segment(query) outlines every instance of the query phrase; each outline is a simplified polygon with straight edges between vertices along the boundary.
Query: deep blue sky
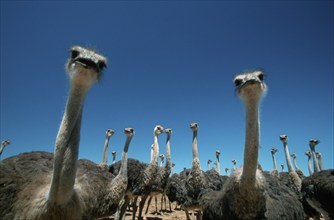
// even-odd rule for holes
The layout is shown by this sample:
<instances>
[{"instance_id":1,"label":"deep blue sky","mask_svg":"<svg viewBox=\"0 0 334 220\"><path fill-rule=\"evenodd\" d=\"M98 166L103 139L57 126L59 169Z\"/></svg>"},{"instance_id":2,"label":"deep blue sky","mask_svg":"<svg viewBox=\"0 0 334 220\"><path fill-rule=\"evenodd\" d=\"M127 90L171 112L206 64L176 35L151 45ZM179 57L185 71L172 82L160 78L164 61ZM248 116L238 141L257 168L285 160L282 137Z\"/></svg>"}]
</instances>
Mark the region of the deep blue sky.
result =
<instances>
[{"instance_id":1,"label":"deep blue sky","mask_svg":"<svg viewBox=\"0 0 334 220\"><path fill-rule=\"evenodd\" d=\"M91 46L108 57L109 65L101 81L91 89L86 100L81 132L80 157L89 159L97 163L101 161L106 129L113 128L117 133L110 139L109 152L116 149L119 160L125 139L123 128L131 126L137 130L130 147L129 156L149 163L150 147L153 141L153 128L157 124L172 128L173 132L171 143L172 161L176 164L175 172L191 166L192 157L191 148L192 133L189 124L194 121L199 123L199 151L202 169L206 169L208 159L215 160L215 150L221 150L221 169L232 166L231 160L235 158L240 166L243 160L245 120L243 105L235 93L232 81L236 73L260 67L266 71L269 90L261 105L261 140L260 161L265 170L272 170L270 148L278 147L277 164L285 163L282 144L279 140L279 134L286 133L289 138L290 153L296 153L299 167L308 175L305 151L309 149L308 140L315 137L322 142L316 147L323 155L325 168L333 168L333 78L334 68L333 1L221 1L185 1L181 2L171 1L81 2L1 1L1 140L9 138L12 144L5 149L2 159L19 153L40 150L52 152L66 101L69 85L64 66L68 56L68 49L73 45ZM166 135L160 135L160 153L165 153Z\"/></svg>"}]
</instances>

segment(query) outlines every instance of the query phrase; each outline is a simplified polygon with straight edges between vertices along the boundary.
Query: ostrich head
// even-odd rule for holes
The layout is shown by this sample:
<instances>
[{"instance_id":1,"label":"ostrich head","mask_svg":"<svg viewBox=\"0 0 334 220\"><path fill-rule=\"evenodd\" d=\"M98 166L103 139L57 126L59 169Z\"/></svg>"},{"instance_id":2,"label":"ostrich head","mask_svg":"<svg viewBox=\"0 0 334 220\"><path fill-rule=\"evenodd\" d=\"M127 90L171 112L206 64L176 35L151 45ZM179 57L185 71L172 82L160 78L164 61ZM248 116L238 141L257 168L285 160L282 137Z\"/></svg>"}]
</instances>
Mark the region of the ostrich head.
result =
<instances>
[{"instance_id":1,"label":"ostrich head","mask_svg":"<svg viewBox=\"0 0 334 220\"><path fill-rule=\"evenodd\" d=\"M284 164L281 164L282 171L283 173L284 168Z\"/></svg>"},{"instance_id":2,"label":"ostrich head","mask_svg":"<svg viewBox=\"0 0 334 220\"><path fill-rule=\"evenodd\" d=\"M107 129L106 133L106 137L109 138L116 132L112 129Z\"/></svg>"},{"instance_id":3,"label":"ostrich head","mask_svg":"<svg viewBox=\"0 0 334 220\"><path fill-rule=\"evenodd\" d=\"M167 128L163 131L168 135L172 134L172 129L171 128Z\"/></svg>"},{"instance_id":4,"label":"ostrich head","mask_svg":"<svg viewBox=\"0 0 334 220\"><path fill-rule=\"evenodd\" d=\"M154 135L157 136L163 133L164 132L164 128L160 125L156 125L154 129Z\"/></svg>"},{"instance_id":5,"label":"ostrich head","mask_svg":"<svg viewBox=\"0 0 334 220\"><path fill-rule=\"evenodd\" d=\"M70 74L70 79L76 78L75 82L79 85L90 88L89 87L92 85L98 80L102 74L103 69L107 67L107 61L106 57L102 56L103 55L98 54L92 50L88 49L79 46L75 46L70 49L71 55L66 65L66 69Z\"/></svg>"},{"instance_id":6,"label":"ostrich head","mask_svg":"<svg viewBox=\"0 0 334 220\"><path fill-rule=\"evenodd\" d=\"M318 159L322 157L322 154L320 152L316 152L316 156Z\"/></svg>"},{"instance_id":7,"label":"ostrich head","mask_svg":"<svg viewBox=\"0 0 334 220\"><path fill-rule=\"evenodd\" d=\"M264 75L263 71L258 70L251 73L241 74L235 77L234 80L234 85L235 83L237 93L242 100L245 104L257 102L265 92L266 90L266 85L263 80L264 79Z\"/></svg>"},{"instance_id":8,"label":"ostrich head","mask_svg":"<svg viewBox=\"0 0 334 220\"><path fill-rule=\"evenodd\" d=\"M237 161L236 160L232 160L233 165L236 165Z\"/></svg>"},{"instance_id":9,"label":"ostrich head","mask_svg":"<svg viewBox=\"0 0 334 220\"><path fill-rule=\"evenodd\" d=\"M216 150L216 157L218 158L220 154L220 150Z\"/></svg>"},{"instance_id":10,"label":"ostrich head","mask_svg":"<svg viewBox=\"0 0 334 220\"><path fill-rule=\"evenodd\" d=\"M276 148L272 148L271 150L271 154L275 155L274 154L278 151Z\"/></svg>"},{"instance_id":11,"label":"ostrich head","mask_svg":"<svg viewBox=\"0 0 334 220\"><path fill-rule=\"evenodd\" d=\"M4 139L6 140L3 140L1 145L4 146L6 146L10 144L10 141L8 139Z\"/></svg>"},{"instance_id":12,"label":"ostrich head","mask_svg":"<svg viewBox=\"0 0 334 220\"><path fill-rule=\"evenodd\" d=\"M291 156L293 159L297 159L295 158L297 157L295 153L291 154Z\"/></svg>"},{"instance_id":13,"label":"ostrich head","mask_svg":"<svg viewBox=\"0 0 334 220\"><path fill-rule=\"evenodd\" d=\"M320 143L320 141L316 139L312 139L309 141L309 145L312 150L314 150L315 146Z\"/></svg>"},{"instance_id":14,"label":"ostrich head","mask_svg":"<svg viewBox=\"0 0 334 220\"><path fill-rule=\"evenodd\" d=\"M206 162L209 164L213 161L210 159Z\"/></svg>"},{"instance_id":15,"label":"ostrich head","mask_svg":"<svg viewBox=\"0 0 334 220\"><path fill-rule=\"evenodd\" d=\"M280 134L280 140L284 143L286 144L288 140L288 136L286 134L282 134L281 136Z\"/></svg>"},{"instance_id":16,"label":"ostrich head","mask_svg":"<svg viewBox=\"0 0 334 220\"><path fill-rule=\"evenodd\" d=\"M160 154L159 157L163 162L165 156L163 155L165 154Z\"/></svg>"},{"instance_id":17,"label":"ostrich head","mask_svg":"<svg viewBox=\"0 0 334 220\"><path fill-rule=\"evenodd\" d=\"M131 139L132 137L135 133L134 129L132 128L125 128L124 130L124 134L125 134L127 138ZM113 150L112 154L116 154L115 150L114 152Z\"/></svg>"},{"instance_id":18,"label":"ostrich head","mask_svg":"<svg viewBox=\"0 0 334 220\"><path fill-rule=\"evenodd\" d=\"M116 154L116 151L112 151L112 154L115 158Z\"/></svg>"},{"instance_id":19,"label":"ostrich head","mask_svg":"<svg viewBox=\"0 0 334 220\"><path fill-rule=\"evenodd\" d=\"M310 151L306 151L305 154L308 158L311 158L311 152Z\"/></svg>"},{"instance_id":20,"label":"ostrich head","mask_svg":"<svg viewBox=\"0 0 334 220\"><path fill-rule=\"evenodd\" d=\"M191 123L190 126L190 127L193 131L197 131L198 129L198 124L194 122L195 123Z\"/></svg>"},{"instance_id":21,"label":"ostrich head","mask_svg":"<svg viewBox=\"0 0 334 220\"><path fill-rule=\"evenodd\" d=\"M227 173L229 169L230 168L225 168L225 172Z\"/></svg>"},{"instance_id":22,"label":"ostrich head","mask_svg":"<svg viewBox=\"0 0 334 220\"><path fill-rule=\"evenodd\" d=\"M174 167L175 165L175 163L172 163L171 166Z\"/></svg>"}]
</instances>

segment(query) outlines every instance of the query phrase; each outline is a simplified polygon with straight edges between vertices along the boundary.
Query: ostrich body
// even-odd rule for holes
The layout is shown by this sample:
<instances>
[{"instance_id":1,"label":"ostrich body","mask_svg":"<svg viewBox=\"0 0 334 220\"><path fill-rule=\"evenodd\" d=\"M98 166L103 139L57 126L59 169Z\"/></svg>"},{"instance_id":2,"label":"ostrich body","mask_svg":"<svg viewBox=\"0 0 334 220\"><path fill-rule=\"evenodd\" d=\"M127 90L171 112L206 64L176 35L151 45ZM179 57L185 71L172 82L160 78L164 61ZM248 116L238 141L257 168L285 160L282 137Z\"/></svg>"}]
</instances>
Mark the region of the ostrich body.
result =
<instances>
[{"instance_id":1,"label":"ostrich body","mask_svg":"<svg viewBox=\"0 0 334 220\"><path fill-rule=\"evenodd\" d=\"M326 170L315 172L311 175L303 179L301 191L303 195L303 199L313 208L319 212L322 213L325 219L334 219L334 208L333 210L334 204L334 169Z\"/></svg>"},{"instance_id":2,"label":"ostrich body","mask_svg":"<svg viewBox=\"0 0 334 220\"><path fill-rule=\"evenodd\" d=\"M89 89L99 78L103 69L106 65L106 58L91 50L76 46L71 48L71 56L66 66L70 76L70 91L64 115L56 140L54 154L43 152L24 153L2 161L0 171L0 216L4 219L89 219L107 216L112 213L112 208L116 205L123 195L126 173L126 167L122 166L122 171L119 176L115 177L95 164L87 160L78 160L81 119L82 115L85 96ZM125 156L132 136L131 130L127 135L127 140L124 149Z\"/></svg>"},{"instance_id":3,"label":"ostrich body","mask_svg":"<svg viewBox=\"0 0 334 220\"><path fill-rule=\"evenodd\" d=\"M278 177L278 173L276 161L275 155L277 151L277 150L276 148L272 148L271 151L272 158L273 162L273 171L272 169L271 174Z\"/></svg>"},{"instance_id":4,"label":"ostrich body","mask_svg":"<svg viewBox=\"0 0 334 220\"><path fill-rule=\"evenodd\" d=\"M0 158L1 160L1 156L5 147L10 144L10 142L7 138L6 140L2 141L0 149Z\"/></svg>"},{"instance_id":5,"label":"ostrich body","mask_svg":"<svg viewBox=\"0 0 334 220\"><path fill-rule=\"evenodd\" d=\"M217 171L219 175L220 173L220 159L219 161L220 151L218 150L216 150L216 161Z\"/></svg>"},{"instance_id":6,"label":"ostrich body","mask_svg":"<svg viewBox=\"0 0 334 220\"><path fill-rule=\"evenodd\" d=\"M260 100L265 90L266 86L263 81L263 73L261 70L236 76L234 80L239 95L245 106L246 114L246 136L244 152L244 160L243 167L235 170L230 176L224 186L222 191L216 192L214 198L204 204L203 219L302 219L304 216L302 206L295 194L288 188L283 185L273 176L257 169L258 165L259 143L259 134L260 130L259 123L259 108ZM294 204L293 208L290 204Z\"/></svg>"},{"instance_id":7,"label":"ostrich body","mask_svg":"<svg viewBox=\"0 0 334 220\"><path fill-rule=\"evenodd\" d=\"M105 165L107 164L108 152L108 147L109 141L111 136L115 133L113 129L108 129L106 132L106 139L104 144L104 148L102 161L101 165Z\"/></svg>"},{"instance_id":8,"label":"ostrich body","mask_svg":"<svg viewBox=\"0 0 334 220\"><path fill-rule=\"evenodd\" d=\"M308 158L308 167L309 175L312 175L313 173L312 166L311 157L312 159L311 153L312 152L308 151L306 152L305 153L305 154Z\"/></svg>"}]
</instances>

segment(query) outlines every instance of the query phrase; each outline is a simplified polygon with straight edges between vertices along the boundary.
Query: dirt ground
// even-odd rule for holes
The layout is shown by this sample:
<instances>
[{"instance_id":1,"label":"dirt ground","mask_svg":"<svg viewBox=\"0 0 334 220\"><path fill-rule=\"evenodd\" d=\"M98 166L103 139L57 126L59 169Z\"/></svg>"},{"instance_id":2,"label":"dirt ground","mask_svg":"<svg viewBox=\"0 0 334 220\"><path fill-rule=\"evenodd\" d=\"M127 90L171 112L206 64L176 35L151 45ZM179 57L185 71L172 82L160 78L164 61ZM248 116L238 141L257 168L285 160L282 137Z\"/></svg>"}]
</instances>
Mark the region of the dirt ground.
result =
<instances>
[{"instance_id":1,"label":"dirt ground","mask_svg":"<svg viewBox=\"0 0 334 220\"><path fill-rule=\"evenodd\" d=\"M184 211L180 210L180 206L176 207L176 203L172 203L171 206L171 211L170 212L168 200L167 198L167 206L166 210L164 205L163 210L163 212L160 212L161 206L161 195L158 195L157 198L157 207L155 203L154 197L152 200L147 214L145 214L146 206L147 208L147 200L144 207L143 212L143 219L150 220L186 220L186 216ZM132 208L126 212L125 220L132 220ZM136 214L136 220L138 219L138 209ZM191 216L192 219L196 219L195 216ZM156 212L156 206L157 208L158 212Z\"/></svg>"}]
</instances>

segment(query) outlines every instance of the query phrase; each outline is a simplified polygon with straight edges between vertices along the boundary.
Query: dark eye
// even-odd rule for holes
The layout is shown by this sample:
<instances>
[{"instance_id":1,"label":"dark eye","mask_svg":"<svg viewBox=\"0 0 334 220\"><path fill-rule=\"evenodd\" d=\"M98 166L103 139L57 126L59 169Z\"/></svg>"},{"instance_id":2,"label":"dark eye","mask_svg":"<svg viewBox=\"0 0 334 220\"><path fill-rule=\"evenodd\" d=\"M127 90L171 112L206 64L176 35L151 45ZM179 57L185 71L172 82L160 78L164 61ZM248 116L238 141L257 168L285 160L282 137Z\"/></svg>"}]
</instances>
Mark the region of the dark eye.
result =
<instances>
[{"instance_id":1,"label":"dark eye","mask_svg":"<svg viewBox=\"0 0 334 220\"><path fill-rule=\"evenodd\" d=\"M264 79L264 74L262 73L261 72L258 76L258 77L262 82Z\"/></svg>"},{"instance_id":2,"label":"dark eye","mask_svg":"<svg viewBox=\"0 0 334 220\"><path fill-rule=\"evenodd\" d=\"M71 58L74 59L79 55L79 52L75 50L72 50L71 53Z\"/></svg>"},{"instance_id":3,"label":"dark eye","mask_svg":"<svg viewBox=\"0 0 334 220\"><path fill-rule=\"evenodd\" d=\"M240 79L235 79L234 82L235 86L237 87L241 85L242 84L242 80Z\"/></svg>"},{"instance_id":4,"label":"dark eye","mask_svg":"<svg viewBox=\"0 0 334 220\"><path fill-rule=\"evenodd\" d=\"M107 67L105 63L103 62L99 62L98 65L100 70L102 70Z\"/></svg>"}]
</instances>

